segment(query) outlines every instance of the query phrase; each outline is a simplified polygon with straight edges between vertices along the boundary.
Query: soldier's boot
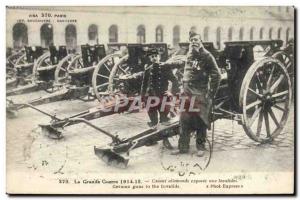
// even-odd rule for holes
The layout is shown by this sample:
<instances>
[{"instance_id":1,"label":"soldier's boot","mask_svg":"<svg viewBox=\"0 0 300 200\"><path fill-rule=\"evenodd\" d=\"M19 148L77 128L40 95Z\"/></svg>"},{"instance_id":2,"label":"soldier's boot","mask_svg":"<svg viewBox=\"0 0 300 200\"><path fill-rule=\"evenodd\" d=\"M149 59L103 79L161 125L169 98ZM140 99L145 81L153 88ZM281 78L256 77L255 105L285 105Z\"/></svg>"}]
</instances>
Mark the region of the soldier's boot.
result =
<instances>
[{"instance_id":1,"label":"soldier's boot","mask_svg":"<svg viewBox=\"0 0 300 200\"><path fill-rule=\"evenodd\" d=\"M152 122L147 122L147 124L150 128L154 128L158 125Z\"/></svg>"},{"instance_id":2,"label":"soldier's boot","mask_svg":"<svg viewBox=\"0 0 300 200\"><path fill-rule=\"evenodd\" d=\"M147 122L148 126L152 128L153 127L157 126L158 122L158 114L157 110L149 108L148 114L150 121L151 122Z\"/></svg>"},{"instance_id":3,"label":"soldier's boot","mask_svg":"<svg viewBox=\"0 0 300 200\"><path fill-rule=\"evenodd\" d=\"M197 147L197 155L196 153L197 157L203 157L205 154L207 150L206 149L204 144L202 144L201 147Z\"/></svg>"},{"instance_id":4,"label":"soldier's boot","mask_svg":"<svg viewBox=\"0 0 300 200\"><path fill-rule=\"evenodd\" d=\"M170 118L166 115L168 115L168 112L160 112L160 123L165 126L169 125L170 123Z\"/></svg>"},{"instance_id":5,"label":"soldier's boot","mask_svg":"<svg viewBox=\"0 0 300 200\"><path fill-rule=\"evenodd\" d=\"M189 153L189 147L190 139L190 135L188 134L185 135L181 134L178 141L178 149L171 152L171 155L176 155Z\"/></svg>"},{"instance_id":6,"label":"soldier's boot","mask_svg":"<svg viewBox=\"0 0 300 200\"><path fill-rule=\"evenodd\" d=\"M197 134L196 142L197 154L198 157L203 157L205 154L207 150L205 147L206 137L206 131L207 131L206 127L202 127L204 128L199 129L196 134Z\"/></svg>"}]
</instances>

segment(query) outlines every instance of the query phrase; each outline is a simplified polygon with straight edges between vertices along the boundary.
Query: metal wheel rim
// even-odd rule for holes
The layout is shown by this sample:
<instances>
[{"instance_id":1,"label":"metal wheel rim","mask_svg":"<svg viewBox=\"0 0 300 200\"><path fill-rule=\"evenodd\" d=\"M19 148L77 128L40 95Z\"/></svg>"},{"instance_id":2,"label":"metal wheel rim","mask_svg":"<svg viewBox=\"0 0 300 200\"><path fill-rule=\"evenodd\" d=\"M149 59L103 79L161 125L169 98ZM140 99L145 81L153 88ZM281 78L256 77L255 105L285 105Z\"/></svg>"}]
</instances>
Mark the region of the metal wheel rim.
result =
<instances>
[{"instance_id":1,"label":"metal wheel rim","mask_svg":"<svg viewBox=\"0 0 300 200\"><path fill-rule=\"evenodd\" d=\"M114 60L115 58L119 58L119 59L123 56L119 53L116 53L109 55L102 59L97 65L93 73L92 82L93 89L94 93L99 101L102 99L103 95L101 95L99 91L99 87L106 87L106 91L108 92L110 76L113 69L115 65L119 61L115 62ZM106 83L102 83L99 85L97 81L99 76L101 77L101 80L106 79L107 79L107 81ZM108 76L104 75L102 74L104 73L99 74L102 69L104 69L106 70L104 71L109 73ZM112 65L108 65L108 63L106 62L110 61L111 58L113 60Z\"/></svg>"},{"instance_id":2,"label":"metal wheel rim","mask_svg":"<svg viewBox=\"0 0 300 200\"><path fill-rule=\"evenodd\" d=\"M72 71L76 69L84 68L84 67L82 59L82 55L77 55L71 62L68 66L67 69L68 72Z\"/></svg>"},{"instance_id":3,"label":"metal wheel rim","mask_svg":"<svg viewBox=\"0 0 300 200\"><path fill-rule=\"evenodd\" d=\"M61 83L66 81L64 80L66 80L68 76L68 72L67 69L70 64L74 58L75 56L74 54L70 54L68 55L61 60L58 64L55 71L55 83ZM63 71L65 72L65 74L62 79L60 76L60 72ZM65 68L64 65L65 63L67 64ZM66 62L70 62L68 63L66 63Z\"/></svg>"},{"instance_id":4,"label":"metal wheel rim","mask_svg":"<svg viewBox=\"0 0 300 200\"><path fill-rule=\"evenodd\" d=\"M50 54L51 53L47 52L45 53L41 56L34 62L33 71L33 81L37 81L38 77L38 68L47 67L47 66L42 66L42 63L48 59L50 58ZM48 67L51 63L47 63L45 64L49 64Z\"/></svg>"},{"instance_id":5,"label":"metal wheel rim","mask_svg":"<svg viewBox=\"0 0 300 200\"><path fill-rule=\"evenodd\" d=\"M287 70L289 75L290 75L290 78L292 78L294 74L294 69L293 62L290 57L290 56L285 53L286 52L280 51L275 53L271 56L274 58L278 60L284 65Z\"/></svg>"},{"instance_id":6,"label":"metal wheel rim","mask_svg":"<svg viewBox=\"0 0 300 200\"><path fill-rule=\"evenodd\" d=\"M252 64L244 78L241 89L240 98L240 105L242 109L243 119L243 127L247 135L252 139L258 142L267 142L272 141L275 137L279 135L287 121L288 116L291 103L291 99L292 95L290 78L285 68L282 63L277 60L273 58L265 58ZM264 79L265 81L266 91L258 89L258 88L254 91L250 86L253 76L258 76L256 72L259 72L260 68L265 67L264 71L266 69L266 63L274 63L271 65L278 69L280 73L279 79L274 79L274 74L271 77L272 71L271 71L268 80ZM259 99L251 103L247 103L247 96L250 92L258 96L263 94L260 92L264 93L261 100L259 104ZM286 90L281 92L277 92L277 89L283 80L285 81L288 86ZM274 108L281 111L282 113L281 119L278 121L276 117L273 112ZM287 98L284 102L284 108L279 106L279 99L282 95ZM250 120L248 116L247 111L253 108L256 108ZM263 120L264 122L265 130L268 137L262 137L262 132ZM271 120L275 123L276 127L273 131L269 129ZM256 132L251 128L256 121L258 117ZM269 88L271 94L267 93ZM272 80L269 83L270 75ZM257 87L261 83L256 83ZM273 103L273 98L275 101L274 106ZM270 100L272 103L268 104Z\"/></svg>"},{"instance_id":7,"label":"metal wheel rim","mask_svg":"<svg viewBox=\"0 0 300 200\"><path fill-rule=\"evenodd\" d=\"M126 69L124 69L120 66L125 62L126 62L129 56L127 55L126 55L122 57L114 66L110 74L109 80L108 91L110 94L114 94L118 91L114 88L116 77L118 72L121 71L125 74L126 73Z\"/></svg>"}]
</instances>

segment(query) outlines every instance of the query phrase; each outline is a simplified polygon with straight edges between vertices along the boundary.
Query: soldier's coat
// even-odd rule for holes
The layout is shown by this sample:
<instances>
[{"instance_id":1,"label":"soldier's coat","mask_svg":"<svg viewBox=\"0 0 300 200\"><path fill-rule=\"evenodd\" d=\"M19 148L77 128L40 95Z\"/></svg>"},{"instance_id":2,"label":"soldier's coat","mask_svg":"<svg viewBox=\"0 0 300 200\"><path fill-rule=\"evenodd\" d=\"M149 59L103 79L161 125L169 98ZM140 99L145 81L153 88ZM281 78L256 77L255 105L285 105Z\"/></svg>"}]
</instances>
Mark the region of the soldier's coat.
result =
<instances>
[{"instance_id":1,"label":"soldier's coat","mask_svg":"<svg viewBox=\"0 0 300 200\"><path fill-rule=\"evenodd\" d=\"M145 70L143 75L142 90L141 92L142 96L155 96L160 97L164 96L164 93L168 90L168 86L169 82L167 81L172 81L172 93L174 94L178 92L179 90L178 81L174 75L170 67L165 65L162 66L158 64L154 63L149 66L146 65Z\"/></svg>"},{"instance_id":2,"label":"soldier's coat","mask_svg":"<svg viewBox=\"0 0 300 200\"><path fill-rule=\"evenodd\" d=\"M204 48L200 48L199 52L188 52L187 58L184 69L183 82L183 95L186 95L190 97L194 96L196 99L195 104L193 107L201 111L196 113L183 112L181 115L181 122L195 121L198 119L194 119L200 117L204 122L210 129L210 123L209 116L211 111L212 105L212 100L215 94L220 83L221 77L220 71L214 58L210 52L209 52ZM195 124L193 129L197 129L197 124Z\"/></svg>"}]
</instances>

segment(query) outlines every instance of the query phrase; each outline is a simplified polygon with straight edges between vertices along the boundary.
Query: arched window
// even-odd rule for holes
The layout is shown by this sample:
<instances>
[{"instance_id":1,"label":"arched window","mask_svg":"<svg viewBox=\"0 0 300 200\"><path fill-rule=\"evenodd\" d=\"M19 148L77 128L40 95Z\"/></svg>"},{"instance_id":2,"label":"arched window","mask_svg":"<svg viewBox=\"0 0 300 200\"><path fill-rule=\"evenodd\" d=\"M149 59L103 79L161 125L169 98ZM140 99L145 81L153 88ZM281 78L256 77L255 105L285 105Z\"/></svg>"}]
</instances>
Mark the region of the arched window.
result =
<instances>
[{"instance_id":1,"label":"arched window","mask_svg":"<svg viewBox=\"0 0 300 200\"><path fill-rule=\"evenodd\" d=\"M156 37L155 36L156 40L154 41L159 42L163 42L163 28L161 25L157 26L155 33L157 34L155 35Z\"/></svg>"},{"instance_id":2,"label":"arched window","mask_svg":"<svg viewBox=\"0 0 300 200\"><path fill-rule=\"evenodd\" d=\"M89 26L88 29L88 38L90 43L98 43L98 29L97 25L93 24Z\"/></svg>"},{"instance_id":3,"label":"arched window","mask_svg":"<svg viewBox=\"0 0 300 200\"><path fill-rule=\"evenodd\" d=\"M239 40L241 40L241 42L244 38L244 29L242 26L239 31Z\"/></svg>"},{"instance_id":4,"label":"arched window","mask_svg":"<svg viewBox=\"0 0 300 200\"><path fill-rule=\"evenodd\" d=\"M204 41L209 41L209 27L208 26L204 28L204 34L203 32L204 39L203 37Z\"/></svg>"},{"instance_id":5,"label":"arched window","mask_svg":"<svg viewBox=\"0 0 300 200\"><path fill-rule=\"evenodd\" d=\"M254 32L255 28L253 27L251 27L250 32L250 40L253 40L254 38Z\"/></svg>"},{"instance_id":6,"label":"arched window","mask_svg":"<svg viewBox=\"0 0 300 200\"><path fill-rule=\"evenodd\" d=\"M281 34L282 30L281 26L278 30L277 34L277 38L280 39L281 39Z\"/></svg>"},{"instance_id":7,"label":"arched window","mask_svg":"<svg viewBox=\"0 0 300 200\"><path fill-rule=\"evenodd\" d=\"M111 25L109 28L109 41L110 43L114 43L118 42L118 26L116 25Z\"/></svg>"},{"instance_id":8,"label":"arched window","mask_svg":"<svg viewBox=\"0 0 300 200\"><path fill-rule=\"evenodd\" d=\"M228 40L231 41L232 41L233 37L233 27L230 27L228 31Z\"/></svg>"},{"instance_id":9,"label":"arched window","mask_svg":"<svg viewBox=\"0 0 300 200\"><path fill-rule=\"evenodd\" d=\"M137 28L137 43L144 43L146 42L145 27L144 25L139 25Z\"/></svg>"},{"instance_id":10,"label":"arched window","mask_svg":"<svg viewBox=\"0 0 300 200\"><path fill-rule=\"evenodd\" d=\"M287 28L286 33L286 43L288 43L290 36L290 28Z\"/></svg>"},{"instance_id":11,"label":"arched window","mask_svg":"<svg viewBox=\"0 0 300 200\"><path fill-rule=\"evenodd\" d=\"M21 48L28 44L28 30L26 25L22 23L16 23L13 27L12 31L13 35L13 47L16 48Z\"/></svg>"},{"instance_id":12,"label":"arched window","mask_svg":"<svg viewBox=\"0 0 300 200\"><path fill-rule=\"evenodd\" d=\"M49 47L50 44L53 44L53 26L51 24L47 23L45 24L43 24L40 29L41 46L45 47Z\"/></svg>"},{"instance_id":13,"label":"arched window","mask_svg":"<svg viewBox=\"0 0 300 200\"><path fill-rule=\"evenodd\" d=\"M180 28L177 24L173 29L173 46L178 46L178 45L180 41Z\"/></svg>"},{"instance_id":14,"label":"arched window","mask_svg":"<svg viewBox=\"0 0 300 200\"><path fill-rule=\"evenodd\" d=\"M217 48L220 49L221 47L221 27L218 27L216 33L217 31L216 36L216 40Z\"/></svg>"},{"instance_id":15,"label":"arched window","mask_svg":"<svg viewBox=\"0 0 300 200\"><path fill-rule=\"evenodd\" d=\"M264 39L264 29L263 26L260 30L259 34L259 38L262 39Z\"/></svg>"},{"instance_id":16,"label":"arched window","mask_svg":"<svg viewBox=\"0 0 300 200\"><path fill-rule=\"evenodd\" d=\"M270 28L269 31L269 39L272 39L273 35L273 28Z\"/></svg>"},{"instance_id":17,"label":"arched window","mask_svg":"<svg viewBox=\"0 0 300 200\"><path fill-rule=\"evenodd\" d=\"M75 49L77 45L77 34L75 25L70 24L68 25L67 26L65 30L65 35L66 45L68 49Z\"/></svg>"}]
</instances>

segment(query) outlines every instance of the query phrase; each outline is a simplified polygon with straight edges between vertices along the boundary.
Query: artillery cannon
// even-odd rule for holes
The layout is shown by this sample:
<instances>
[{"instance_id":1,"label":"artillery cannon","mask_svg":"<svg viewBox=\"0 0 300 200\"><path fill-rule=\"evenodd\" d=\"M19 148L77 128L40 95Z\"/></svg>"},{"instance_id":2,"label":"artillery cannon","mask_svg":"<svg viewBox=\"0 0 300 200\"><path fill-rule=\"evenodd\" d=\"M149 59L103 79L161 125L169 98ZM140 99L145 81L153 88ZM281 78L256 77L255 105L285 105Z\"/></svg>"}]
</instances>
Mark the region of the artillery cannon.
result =
<instances>
[{"instance_id":1,"label":"artillery cannon","mask_svg":"<svg viewBox=\"0 0 300 200\"><path fill-rule=\"evenodd\" d=\"M98 45L92 46L86 45L82 45L82 54L78 55L70 54L64 57L63 54L57 52L54 48L50 49L50 52L43 55L36 61L34 69L35 70L36 78L34 83L23 87L22 92L35 90L42 88L50 91L56 88L55 92L37 99L32 100L27 103L19 104L14 104L11 100L7 100L7 113L14 116L18 110L47 103L64 100L77 99L85 101L90 101L95 99L95 96L92 92L91 88L92 84L100 99L100 91L104 91L107 86L104 78L109 76L110 70L114 64L116 59L117 59L123 55L119 53L113 53L109 55L106 55L104 45ZM56 64L60 58L62 60L56 65L52 65L48 63ZM65 54L66 52L66 48L61 48ZM96 77L92 83L92 76ZM14 89L11 93L17 93Z\"/></svg>"},{"instance_id":2,"label":"artillery cannon","mask_svg":"<svg viewBox=\"0 0 300 200\"><path fill-rule=\"evenodd\" d=\"M6 86L7 88L11 88L15 87L17 82L17 78L16 75L17 71L15 68L16 63L19 58L24 54L24 51L18 50L14 50L10 48L8 48L6 54Z\"/></svg>"},{"instance_id":3,"label":"artillery cannon","mask_svg":"<svg viewBox=\"0 0 300 200\"><path fill-rule=\"evenodd\" d=\"M254 51L256 46L262 43L255 41L237 42L226 42L224 51L215 51L215 56L222 73L222 81L214 101L214 110L210 120L214 121L220 119L231 119L236 121L243 126L246 134L253 140L260 143L272 142L275 137L279 135L286 123L291 103L292 93L289 75L283 63L271 56L256 57ZM60 119L55 116L47 114L52 117L53 121L46 125L41 125L43 131L50 135L60 138L64 127L78 123L85 123L112 139L112 143L103 147L94 147L94 151L97 156L109 164L116 164L117 166L126 167L128 163L128 156L131 150L145 145L150 141L156 141L171 137L179 133L179 125L178 118L174 117L168 123L145 131L132 137L121 139L116 135L112 134L89 122L89 120L116 113L127 111L128 105L134 103L134 96L138 94L137 87L137 82L128 77L143 70L143 65L148 62L142 51L148 46L136 45L128 45L128 54L120 59L113 67L109 76L108 85L108 92L111 94L122 96L121 101L113 101L103 106L93 108L64 119ZM120 109L109 113L103 113L103 108L106 106L113 108L120 105L119 103L125 101L130 102ZM263 41L262 44L266 43L273 44L273 41ZM185 55L180 55L183 60Z\"/></svg>"},{"instance_id":4,"label":"artillery cannon","mask_svg":"<svg viewBox=\"0 0 300 200\"><path fill-rule=\"evenodd\" d=\"M101 104L98 106L74 115L64 119L58 119L58 118L48 114L46 114L54 119L49 124L45 125L41 125L43 131L49 135L53 138L62 138L62 128L75 124L79 122L83 122L90 125L92 124L86 121L102 117L116 113L119 113L127 111L132 103L135 102L135 95L137 91L133 90L125 95L119 95L120 91L115 91L114 93L108 92L109 78L113 72L115 76L116 69L115 66L120 67L119 63L124 61L125 57L127 62L128 66L121 69L128 74L134 72L139 72L143 70L147 60L144 53L149 46L154 46L158 48L165 47L167 46L164 44L149 44L145 45L137 44L127 44L128 55L123 56L118 62L111 62L110 65L106 66L104 65L106 60L101 60L99 64L104 62L104 64L97 66L93 73L93 77L92 82L97 83L96 85L92 85L97 99L101 101ZM102 96L103 87L98 87L105 84L106 88L107 88L105 92L107 99L103 99ZM123 83L126 79L121 78ZM118 50L120 46L124 45L117 45ZM109 72L109 73L104 75L103 74ZM81 68L77 68L78 71ZM125 105L124 102L128 102ZM108 112L107 109L111 109ZM41 110L34 108L39 111ZM111 56L107 58L112 58ZM42 110L41 112L45 114ZM111 68L107 67L111 66ZM107 81L103 82L100 81Z\"/></svg>"},{"instance_id":5,"label":"artillery cannon","mask_svg":"<svg viewBox=\"0 0 300 200\"><path fill-rule=\"evenodd\" d=\"M34 46L36 47L25 47L25 54L21 51L15 53L10 56L9 56L7 60L9 64L8 67L7 83L7 87L22 85L32 82L32 75L34 62L41 56L42 56L45 51L46 50L39 46Z\"/></svg>"},{"instance_id":6,"label":"artillery cannon","mask_svg":"<svg viewBox=\"0 0 300 200\"><path fill-rule=\"evenodd\" d=\"M277 41L246 41L238 42L225 42L225 51L215 52L216 59L223 74L221 84L214 100L214 110L210 120L214 121L220 119L230 119L238 121L243 127L249 138L257 142L264 143L273 141L274 138L279 135L287 121L288 115L290 109L292 94L290 78L285 65L270 54L258 59L254 58L254 47L257 45L274 45ZM135 136L118 141L113 140L112 143L104 147L94 147L95 154L106 163L124 167L128 164L128 156L130 151L134 149L145 145L148 140L157 141L167 137L171 137L179 133L179 124L178 119L174 118L168 125L154 129L150 129Z\"/></svg>"},{"instance_id":7,"label":"artillery cannon","mask_svg":"<svg viewBox=\"0 0 300 200\"><path fill-rule=\"evenodd\" d=\"M19 50L10 48L7 48L6 51L6 67L11 67L13 68L16 63L17 59L24 54L24 51L23 50Z\"/></svg>"},{"instance_id":8,"label":"artillery cannon","mask_svg":"<svg viewBox=\"0 0 300 200\"><path fill-rule=\"evenodd\" d=\"M52 92L59 87L55 87L54 82L54 73L56 68L59 67L67 66L74 56L74 54L67 54L67 51L65 46L59 46L58 50L55 46L50 46L49 48L49 52L44 53L44 54L37 59L35 61L33 66L32 71L31 83L24 86L12 89L7 91L6 95L8 96L27 93L30 92L37 91L42 89L46 91L47 92Z\"/></svg>"}]
</instances>

